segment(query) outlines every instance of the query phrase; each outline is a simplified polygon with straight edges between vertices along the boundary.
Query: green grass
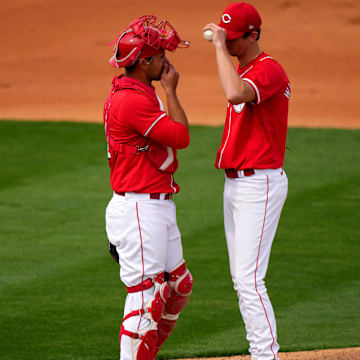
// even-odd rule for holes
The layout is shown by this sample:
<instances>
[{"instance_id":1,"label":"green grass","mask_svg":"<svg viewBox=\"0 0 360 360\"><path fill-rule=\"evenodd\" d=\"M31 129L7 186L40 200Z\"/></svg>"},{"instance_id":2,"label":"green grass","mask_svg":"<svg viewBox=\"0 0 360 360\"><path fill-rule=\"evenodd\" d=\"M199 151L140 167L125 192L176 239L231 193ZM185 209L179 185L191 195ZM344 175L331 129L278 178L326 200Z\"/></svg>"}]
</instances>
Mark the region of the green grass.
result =
<instances>
[{"instance_id":1,"label":"green grass","mask_svg":"<svg viewBox=\"0 0 360 360\"><path fill-rule=\"evenodd\" d=\"M0 353L1 360L114 360L118 359L118 332L126 293L118 277L118 268L107 252L104 212L111 195L102 126L97 124L61 123L39 123L0 121ZM293 150L287 152L285 166L289 179L289 193L273 247L267 279L267 285L277 317L278 336L282 351L288 351L338 347L360 346L360 263L358 259L360 248L360 169L360 130L289 129L288 143ZM228 355L248 352L244 329L230 278L223 228L222 207L223 173L215 169L213 165L222 132L221 128L191 127L191 147L180 152L180 167L176 179L182 190L175 198L185 257L194 276L195 284L191 300L181 316L178 325L159 354L162 359L182 357Z\"/></svg>"}]
</instances>

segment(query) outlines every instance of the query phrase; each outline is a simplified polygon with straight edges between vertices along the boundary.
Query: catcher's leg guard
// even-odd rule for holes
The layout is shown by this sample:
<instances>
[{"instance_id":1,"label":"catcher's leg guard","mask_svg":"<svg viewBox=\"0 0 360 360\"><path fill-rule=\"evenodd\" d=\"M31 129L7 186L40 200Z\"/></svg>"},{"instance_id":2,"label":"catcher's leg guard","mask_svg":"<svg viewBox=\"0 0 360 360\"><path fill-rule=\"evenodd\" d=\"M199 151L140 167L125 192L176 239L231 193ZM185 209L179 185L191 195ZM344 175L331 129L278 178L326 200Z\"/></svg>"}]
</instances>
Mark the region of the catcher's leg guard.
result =
<instances>
[{"instance_id":1,"label":"catcher's leg guard","mask_svg":"<svg viewBox=\"0 0 360 360\"><path fill-rule=\"evenodd\" d=\"M166 301L164 311L162 317L158 323L158 339L157 339L155 356L175 326L180 313L186 305L192 290L193 284L193 279L191 274L184 261L179 267L169 273L169 278L168 282L171 289L170 295Z\"/></svg>"},{"instance_id":2,"label":"catcher's leg guard","mask_svg":"<svg viewBox=\"0 0 360 360\"><path fill-rule=\"evenodd\" d=\"M136 354L136 360L151 360L155 358L156 346L158 336L157 331L157 324L161 317L164 310L165 304L170 294L170 288L168 283L164 281L164 272L155 277L155 279L148 279L136 286L126 289L131 293L146 290L152 287L155 287L154 294L154 299L146 304L144 308L137 310L131 312L124 317L121 327L119 337L121 345L121 337L125 335L139 341L134 342L132 351ZM140 332L133 332L126 330L123 324L125 320L126 320L133 316L138 316L142 316L149 321L149 326Z\"/></svg>"}]
</instances>

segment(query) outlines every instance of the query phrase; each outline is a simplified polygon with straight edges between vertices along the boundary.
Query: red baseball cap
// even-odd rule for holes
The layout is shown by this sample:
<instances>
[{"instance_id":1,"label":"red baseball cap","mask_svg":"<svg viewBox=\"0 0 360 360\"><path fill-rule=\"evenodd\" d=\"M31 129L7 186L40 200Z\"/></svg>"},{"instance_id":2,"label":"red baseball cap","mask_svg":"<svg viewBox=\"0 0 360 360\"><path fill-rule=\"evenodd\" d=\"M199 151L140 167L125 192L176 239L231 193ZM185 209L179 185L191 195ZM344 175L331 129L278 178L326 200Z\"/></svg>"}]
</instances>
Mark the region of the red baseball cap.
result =
<instances>
[{"instance_id":1,"label":"red baseball cap","mask_svg":"<svg viewBox=\"0 0 360 360\"><path fill-rule=\"evenodd\" d=\"M222 15L221 20L218 26L219 26L225 29L227 33L227 40L233 40L240 37L247 32L260 29L262 21L260 16L256 9L252 5L245 3L233 3L226 7Z\"/></svg>"}]
</instances>

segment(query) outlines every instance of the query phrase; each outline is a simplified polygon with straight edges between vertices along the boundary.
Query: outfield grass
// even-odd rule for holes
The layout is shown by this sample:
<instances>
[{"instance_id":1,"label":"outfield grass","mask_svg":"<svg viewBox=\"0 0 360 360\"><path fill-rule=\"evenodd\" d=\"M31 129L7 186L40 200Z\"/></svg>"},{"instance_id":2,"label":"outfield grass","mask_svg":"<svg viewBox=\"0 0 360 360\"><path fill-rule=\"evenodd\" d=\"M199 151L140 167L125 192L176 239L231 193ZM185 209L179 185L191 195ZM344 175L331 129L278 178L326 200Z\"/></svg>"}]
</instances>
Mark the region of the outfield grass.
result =
<instances>
[{"instance_id":1,"label":"outfield grass","mask_svg":"<svg viewBox=\"0 0 360 360\"><path fill-rule=\"evenodd\" d=\"M118 360L118 330L121 320L125 291L118 277L118 267L108 254L104 223L104 210L111 195L102 126L97 124L8 122L0 121L1 144L0 199L0 360ZM289 179L289 193L273 248L267 279L267 285L277 317L279 342L283 351L305 350L322 348L360 346L360 263L358 259L360 248L360 169L360 130L289 129L288 144L293 150L287 152L285 166ZM161 359L169 358L247 353L245 335L229 273L222 218L222 193L224 174L212 167L221 135L221 128L191 127L191 147L180 152L181 165L176 178L183 190L175 198L178 208L178 223L183 236L184 255L195 278L195 285L191 300L181 316L177 327L160 353Z\"/></svg>"}]
</instances>

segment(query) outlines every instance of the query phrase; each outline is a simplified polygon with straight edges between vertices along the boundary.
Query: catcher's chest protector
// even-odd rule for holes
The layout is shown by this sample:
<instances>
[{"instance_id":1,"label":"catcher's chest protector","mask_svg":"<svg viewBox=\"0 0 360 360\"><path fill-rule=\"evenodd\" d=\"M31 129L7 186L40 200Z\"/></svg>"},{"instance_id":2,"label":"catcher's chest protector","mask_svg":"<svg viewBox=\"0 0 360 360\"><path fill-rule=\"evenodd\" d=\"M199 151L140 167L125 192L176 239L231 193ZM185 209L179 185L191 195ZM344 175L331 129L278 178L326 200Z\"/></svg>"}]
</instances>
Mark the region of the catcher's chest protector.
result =
<instances>
[{"instance_id":1,"label":"catcher's chest protector","mask_svg":"<svg viewBox=\"0 0 360 360\"><path fill-rule=\"evenodd\" d=\"M111 91L104 107L104 123L107 145L107 149L109 165L113 157L112 153L116 152L121 153L146 156L148 160L153 166L161 171L172 174L176 172L178 165L177 154L176 150L170 147L166 147L149 139L146 147L139 148L138 146L120 144L114 140L110 134L108 127L108 117L112 96L118 91L129 89L135 90L151 98L152 101L158 103L159 101L155 94L140 86L126 81L123 76L117 76L113 78Z\"/></svg>"}]
</instances>

